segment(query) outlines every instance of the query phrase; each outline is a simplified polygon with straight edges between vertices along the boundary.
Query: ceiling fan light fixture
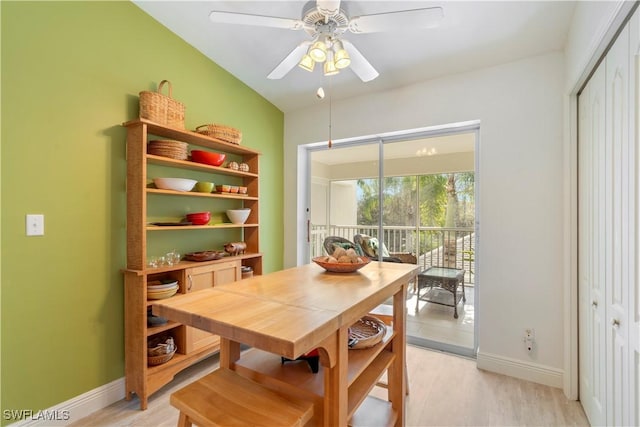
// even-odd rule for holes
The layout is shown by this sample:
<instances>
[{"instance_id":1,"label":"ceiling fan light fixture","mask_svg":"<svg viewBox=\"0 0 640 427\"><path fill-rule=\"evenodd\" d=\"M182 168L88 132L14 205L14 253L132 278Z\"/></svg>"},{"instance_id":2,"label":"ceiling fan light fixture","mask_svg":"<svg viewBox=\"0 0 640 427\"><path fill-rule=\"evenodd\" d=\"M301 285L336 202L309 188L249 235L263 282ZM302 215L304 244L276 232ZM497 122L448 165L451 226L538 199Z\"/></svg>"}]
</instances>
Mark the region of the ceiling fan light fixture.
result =
<instances>
[{"instance_id":1,"label":"ceiling fan light fixture","mask_svg":"<svg viewBox=\"0 0 640 427\"><path fill-rule=\"evenodd\" d=\"M314 42L309 49L308 54L315 62L324 62L327 58L327 49L326 45L323 41L319 40Z\"/></svg>"},{"instance_id":2,"label":"ceiling fan light fixture","mask_svg":"<svg viewBox=\"0 0 640 427\"><path fill-rule=\"evenodd\" d=\"M336 68L341 69L347 68L350 64L351 60L347 51L343 49L341 49L336 52L334 56L334 60Z\"/></svg>"},{"instance_id":3,"label":"ceiling fan light fixture","mask_svg":"<svg viewBox=\"0 0 640 427\"><path fill-rule=\"evenodd\" d=\"M315 61L307 54L305 54L302 58L298 64L299 67L307 71L312 72L313 72L315 65Z\"/></svg>"},{"instance_id":4,"label":"ceiling fan light fixture","mask_svg":"<svg viewBox=\"0 0 640 427\"><path fill-rule=\"evenodd\" d=\"M327 76L331 76L339 73L339 69L337 68L335 63L333 59L333 55L331 55L331 51L329 56L324 64L324 75Z\"/></svg>"}]
</instances>

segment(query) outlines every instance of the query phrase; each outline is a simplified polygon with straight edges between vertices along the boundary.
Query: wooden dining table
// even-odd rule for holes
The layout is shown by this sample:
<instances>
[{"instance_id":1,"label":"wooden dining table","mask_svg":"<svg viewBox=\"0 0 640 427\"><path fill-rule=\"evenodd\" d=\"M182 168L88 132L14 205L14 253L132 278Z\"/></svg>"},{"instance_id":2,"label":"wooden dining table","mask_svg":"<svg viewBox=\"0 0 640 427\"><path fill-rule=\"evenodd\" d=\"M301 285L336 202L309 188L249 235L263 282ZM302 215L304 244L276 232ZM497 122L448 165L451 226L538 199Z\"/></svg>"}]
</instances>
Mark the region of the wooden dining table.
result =
<instances>
[{"instance_id":1,"label":"wooden dining table","mask_svg":"<svg viewBox=\"0 0 640 427\"><path fill-rule=\"evenodd\" d=\"M406 378L405 374L406 318L405 304L408 283L417 276L417 265L373 261L354 273L330 273L314 263L287 269L154 302L152 313L220 336L220 367L234 370L258 382L264 383L282 393L308 397L317 401L314 418L316 425L335 426L371 424L371 417L385 425L404 426ZM380 344L364 349L349 349L349 327L385 302L393 307L392 322ZM316 349L320 357L320 372L315 374L295 368L279 362L282 357L294 360ZM386 371L389 395L387 400L371 398L368 393ZM241 351L241 343L251 349Z\"/></svg>"}]
</instances>

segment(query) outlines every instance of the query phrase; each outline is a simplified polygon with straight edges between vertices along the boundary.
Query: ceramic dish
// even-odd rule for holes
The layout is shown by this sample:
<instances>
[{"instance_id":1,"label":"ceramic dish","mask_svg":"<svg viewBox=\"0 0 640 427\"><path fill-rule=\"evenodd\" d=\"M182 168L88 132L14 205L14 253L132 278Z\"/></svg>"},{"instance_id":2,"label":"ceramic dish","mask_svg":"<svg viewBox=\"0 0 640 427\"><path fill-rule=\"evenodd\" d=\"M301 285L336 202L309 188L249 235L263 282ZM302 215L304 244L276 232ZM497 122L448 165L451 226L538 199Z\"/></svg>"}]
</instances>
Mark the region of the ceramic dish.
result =
<instances>
[{"instance_id":1,"label":"ceramic dish","mask_svg":"<svg viewBox=\"0 0 640 427\"><path fill-rule=\"evenodd\" d=\"M168 298L174 295L175 295L179 288L178 284L173 286L175 287L164 290L156 291L147 291L147 299L150 300L155 300Z\"/></svg>"},{"instance_id":2,"label":"ceramic dish","mask_svg":"<svg viewBox=\"0 0 640 427\"><path fill-rule=\"evenodd\" d=\"M227 210L226 213L231 222L235 224L244 224L248 218L249 215L251 211L251 209L246 208L248 209L243 209Z\"/></svg>"},{"instance_id":3,"label":"ceramic dish","mask_svg":"<svg viewBox=\"0 0 640 427\"><path fill-rule=\"evenodd\" d=\"M176 280L175 282L164 284L150 285L149 283L147 286L147 290L150 291L160 291L167 290L173 288L178 284Z\"/></svg>"},{"instance_id":4,"label":"ceramic dish","mask_svg":"<svg viewBox=\"0 0 640 427\"><path fill-rule=\"evenodd\" d=\"M181 178L154 178L153 181L156 187L160 189L172 190L177 191L186 192L191 191L194 187L197 181L196 180Z\"/></svg>"}]
</instances>

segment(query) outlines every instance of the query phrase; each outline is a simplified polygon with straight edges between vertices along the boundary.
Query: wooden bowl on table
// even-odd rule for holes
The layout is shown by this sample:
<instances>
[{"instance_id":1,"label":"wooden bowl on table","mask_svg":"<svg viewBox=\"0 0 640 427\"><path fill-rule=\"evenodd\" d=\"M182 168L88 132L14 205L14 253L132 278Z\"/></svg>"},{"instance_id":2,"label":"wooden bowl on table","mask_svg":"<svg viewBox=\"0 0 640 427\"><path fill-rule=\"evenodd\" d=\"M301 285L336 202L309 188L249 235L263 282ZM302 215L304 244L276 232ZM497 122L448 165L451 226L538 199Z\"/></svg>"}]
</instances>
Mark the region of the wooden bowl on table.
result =
<instances>
[{"instance_id":1,"label":"wooden bowl on table","mask_svg":"<svg viewBox=\"0 0 640 427\"><path fill-rule=\"evenodd\" d=\"M326 261L327 257L325 256L319 256L311 260L329 272L342 273L349 273L354 272L365 266L370 262L370 258L362 257L360 258L362 262L354 263L348 263L328 262Z\"/></svg>"}]
</instances>

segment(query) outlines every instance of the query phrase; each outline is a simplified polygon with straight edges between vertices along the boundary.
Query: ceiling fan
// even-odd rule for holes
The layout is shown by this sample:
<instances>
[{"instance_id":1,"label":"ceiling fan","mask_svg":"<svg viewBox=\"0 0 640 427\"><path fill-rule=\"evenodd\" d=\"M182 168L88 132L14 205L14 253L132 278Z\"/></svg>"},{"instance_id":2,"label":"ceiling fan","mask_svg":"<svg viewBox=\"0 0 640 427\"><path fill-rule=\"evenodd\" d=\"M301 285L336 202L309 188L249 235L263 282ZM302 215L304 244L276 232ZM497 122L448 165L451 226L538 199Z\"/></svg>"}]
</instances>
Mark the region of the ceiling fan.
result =
<instances>
[{"instance_id":1,"label":"ceiling fan","mask_svg":"<svg viewBox=\"0 0 640 427\"><path fill-rule=\"evenodd\" d=\"M324 75L328 76L336 74L349 66L362 81L367 82L376 78L379 74L375 69L352 43L342 37L348 31L354 34L384 32L402 28L432 28L437 26L444 15L441 7L422 8L350 17L346 5L339 0L311 0L303 7L301 19L296 19L241 13L218 11L212 11L209 16L210 20L215 23L221 23L260 26L294 30L303 30L312 38L302 42L274 68L267 77L271 79L282 79L297 63L302 69L312 72L316 63L324 63Z\"/></svg>"}]
</instances>

